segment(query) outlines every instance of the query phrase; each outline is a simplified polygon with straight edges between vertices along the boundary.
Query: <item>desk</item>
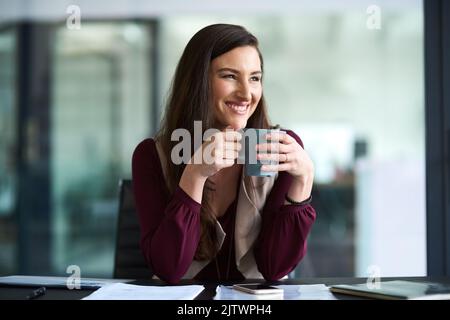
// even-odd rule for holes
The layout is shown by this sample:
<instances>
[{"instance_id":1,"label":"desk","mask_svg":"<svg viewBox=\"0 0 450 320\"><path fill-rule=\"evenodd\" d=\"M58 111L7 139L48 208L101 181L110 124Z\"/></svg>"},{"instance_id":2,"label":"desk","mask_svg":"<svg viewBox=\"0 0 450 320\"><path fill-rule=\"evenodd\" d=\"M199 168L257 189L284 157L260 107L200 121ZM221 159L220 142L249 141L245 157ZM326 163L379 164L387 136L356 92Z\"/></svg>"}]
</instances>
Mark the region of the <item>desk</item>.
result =
<instances>
[{"instance_id":1,"label":"desk","mask_svg":"<svg viewBox=\"0 0 450 320\"><path fill-rule=\"evenodd\" d=\"M302 284L324 284L328 285L339 284L348 284L365 283L367 278L306 278L304 279L289 279L269 283L274 285L289 284L299 285ZM35 300L78 300L92 293L95 290L72 290L61 288L47 288L46 294ZM32 291L32 288L26 287L0 286L0 300L24 300L28 294ZM231 285L233 282L202 282L190 280L182 280L179 285L198 284L205 285L205 290L194 300L212 300L215 294L216 285L220 284ZM435 282L450 283L450 277L400 277L390 278L382 278L383 281L396 280L430 281ZM162 280L136 280L130 284L143 285L166 285ZM335 294L336 298L341 300L360 299L351 296ZM260 280L246 280L247 283L254 282L264 282Z\"/></svg>"}]
</instances>

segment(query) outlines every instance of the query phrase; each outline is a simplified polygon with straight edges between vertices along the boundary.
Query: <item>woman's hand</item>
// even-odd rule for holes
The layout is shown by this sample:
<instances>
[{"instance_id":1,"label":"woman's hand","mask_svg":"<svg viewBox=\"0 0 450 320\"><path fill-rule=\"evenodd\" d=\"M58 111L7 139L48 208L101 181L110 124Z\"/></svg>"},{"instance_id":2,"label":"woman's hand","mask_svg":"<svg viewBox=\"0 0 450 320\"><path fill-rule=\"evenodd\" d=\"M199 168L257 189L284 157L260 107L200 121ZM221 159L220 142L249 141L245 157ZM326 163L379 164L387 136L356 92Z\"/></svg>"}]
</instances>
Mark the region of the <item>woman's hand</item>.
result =
<instances>
[{"instance_id":1,"label":"woman's hand","mask_svg":"<svg viewBox=\"0 0 450 320\"><path fill-rule=\"evenodd\" d=\"M297 180L302 182L311 181L314 173L314 165L310 158L304 149L299 145L295 139L288 134L280 131L281 132L274 132L266 135L266 139L270 142L257 145L257 160L267 160L278 161L278 164L274 165L263 165L261 168L262 171L286 171ZM271 152L269 153L258 153L260 152Z\"/></svg>"},{"instance_id":2,"label":"woman's hand","mask_svg":"<svg viewBox=\"0 0 450 320\"><path fill-rule=\"evenodd\" d=\"M295 201L302 202L310 197L312 190L314 175L314 167L310 158L303 148L298 144L296 140L285 132L274 132L266 135L266 139L271 142L257 145L257 152L271 152L266 154L262 153L257 153L257 159L262 160L270 160L279 162L275 165L263 165L261 168L262 171L287 171L294 179L288 191L288 196ZM286 199L284 204L290 204Z\"/></svg>"},{"instance_id":3,"label":"woman's hand","mask_svg":"<svg viewBox=\"0 0 450 320\"><path fill-rule=\"evenodd\" d=\"M223 168L230 167L234 164L242 147L240 142L243 135L229 126L223 131L215 133L206 141L202 145L194 154L189 163L200 177L207 178L215 174Z\"/></svg>"}]
</instances>

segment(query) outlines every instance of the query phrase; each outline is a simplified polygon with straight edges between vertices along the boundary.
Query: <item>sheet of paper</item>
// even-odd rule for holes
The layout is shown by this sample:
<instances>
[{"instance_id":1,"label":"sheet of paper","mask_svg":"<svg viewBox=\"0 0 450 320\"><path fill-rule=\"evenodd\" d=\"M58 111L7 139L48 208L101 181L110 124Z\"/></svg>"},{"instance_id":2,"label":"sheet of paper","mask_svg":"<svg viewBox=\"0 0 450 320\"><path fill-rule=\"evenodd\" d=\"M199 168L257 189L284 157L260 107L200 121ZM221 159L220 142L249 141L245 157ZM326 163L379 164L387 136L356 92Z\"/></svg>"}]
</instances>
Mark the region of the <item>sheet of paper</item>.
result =
<instances>
[{"instance_id":1,"label":"sheet of paper","mask_svg":"<svg viewBox=\"0 0 450 320\"><path fill-rule=\"evenodd\" d=\"M259 295L247 293L236 290L229 286L217 286L215 300L334 300L336 299L327 286L323 284L316 284L312 285L277 285L274 287L283 288L283 294L269 294Z\"/></svg>"},{"instance_id":2,"label":"sheet of paper","mask_svg":"<svg viewBox=\"0 0 450 320\"><path fill-rule=\"evenodd\" d=\"M204 286L198 285L174 286L145 286L133 285L122 283L117 283L102 287L83 299L84 300L192 300L203 291Z\"/></svg>"},{"instance_id":3,"label":"sheet of paper","mask_svg":"<svg viewBox=\"0 0 450 320\"><path fill-rule=\"evenodd\" d=\"M332 294L327 286L323 284L314 284L310 285L281 285L275 286L284 289L284 300L336 300L336 297Z\"/></svg>"},{"instance_id":4,"label":"sheet of paper","mask_svg":"<svg viewBox=\"0 0 450 320\"><path fill-rule=\"evenodd\" d=\"M283 300L283 293L279 294L261 294L259 295L247 293L234 289L230 286L221 286L216 287L216 294L213 300Z\"/></svg>"},{"instance_id":5,"label":"sheet of paper","mask_svg":"<svg viewBox=\"0 0 450 320\"><path fill-rule=\"evenodd\" d=\"M73 285L75 284L72 278L66 277L56 277L34 276L28 276L16 275L14 276L10 276L0 277L0 284L12 285L19 286L35 286L58 287L62 287L67 288L68 282ZM126 282L133 281L126 279L108 279L86 278L80 278L80 286L87 289L91 288L94 289L99 288L103 286L108 285L113 283Z\"/></svg>"}]
</instances>

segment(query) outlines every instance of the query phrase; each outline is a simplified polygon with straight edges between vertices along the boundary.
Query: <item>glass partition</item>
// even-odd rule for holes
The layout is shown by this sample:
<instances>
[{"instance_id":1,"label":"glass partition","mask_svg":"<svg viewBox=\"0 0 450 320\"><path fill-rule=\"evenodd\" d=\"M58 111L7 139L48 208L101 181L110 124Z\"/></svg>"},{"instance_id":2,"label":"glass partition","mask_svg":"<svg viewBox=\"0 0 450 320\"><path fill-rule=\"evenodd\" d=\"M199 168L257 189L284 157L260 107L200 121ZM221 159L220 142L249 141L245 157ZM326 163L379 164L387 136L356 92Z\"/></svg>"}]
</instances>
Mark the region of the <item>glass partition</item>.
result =
<instances>
[{"instance_id":1,"label":"glass partition","mask_svg":"<svg viewBox=\"0 0 450 320\"><path fill-rule=\"evenodd\" d=\"M15 101L17 73L16 70L16 33L14 29L9 29L4 31L0 31L0 274L10 273L16 270L17 240L17 229L15 221L16 217L15 211L16 207L17 185L16 164L15 159L16 155L17 121L17 114Z\"/></svg>"},{"instance_id":2,"label":"glass partition","mask_svg":"<svg viewBox=\"0 0 450 320\"><path fill-rule=\"evenodd\" d=\"M83 275L112 276L119 179L131 179L131 155L137 143L149 134L150 128L151 69L150 50L152 43L148 25L128 22L103 23L84 23L80 30L73 30L62 27L57 29L54 45L52 125L52 148L53 222L53 263L56 272L64 273L68 265L78 265Z\"/></svg>"},{"instance_id":3,"label":"glass partition","mask_svg":"<svg viewBox=\"0 0 450 320\"><path fill-rule=\"evenodd\" d=\"M308 254L291 277L318 276L363 276L374 275L389 276L426 275L425 157L423 47L422 1L411 1L400 6L390 6L386 3L380 8L379 25L374 20L373 9L347 4L342 8L306 8L282 15L224 17L220 16L170 16L162 19L162 64L163 94L167 90L177 62L189 38L199 29L209 24L223 22L243 25L259 38L265 62L264 88L272 121L295 131L303 140L306 149L314 161L316 170L313 203L317 211L317 219L308 242Z\"/></svg>"}]
</instances>

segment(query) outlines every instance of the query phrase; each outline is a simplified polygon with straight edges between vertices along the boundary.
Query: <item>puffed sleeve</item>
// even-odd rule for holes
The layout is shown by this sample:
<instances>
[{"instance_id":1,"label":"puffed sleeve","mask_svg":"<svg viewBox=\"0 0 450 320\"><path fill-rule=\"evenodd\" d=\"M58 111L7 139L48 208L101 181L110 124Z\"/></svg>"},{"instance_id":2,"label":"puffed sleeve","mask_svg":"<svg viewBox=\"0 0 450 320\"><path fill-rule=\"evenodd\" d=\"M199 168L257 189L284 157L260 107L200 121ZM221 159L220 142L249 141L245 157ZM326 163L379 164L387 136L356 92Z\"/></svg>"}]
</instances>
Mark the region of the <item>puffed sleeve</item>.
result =
<instances>
[{"instance_id":1,"label":"puffed sleeve","mask_svg":"<svg viewBox=\"0 0 450 320\"><path fill-rule=\"evenodd\" d=\"M273 281L282 278L294 269L306 253L307 247L307 238L317 214L311 204L299 205L284 205L285 195L288 191L292 182L292 176L283 170L279 174L265 203L262 216L262 225L260 233L255 249L255 257L259 270L266 280ZM288 134L295 138L298 143L303 147L303 143L295 133L289 130L286 130Z\"/></svg>"},{"instance_id":2,"label":"puffed sleeve","mask_svg":"<svg viewBox=\"0 0 450 320\"><path fill-rule=\"evenodd\" d=\"M136 207L138 213L141 231L140 245L143 253L150 267L156 276L169 283L177 283L186 272L192 262L200 237L200 212L201 204L192 199L180 186L176 188L172 195L168 193L154 139L146 139L137 146L132 156L132 173Z\"/></svg>"}]
</instances>

